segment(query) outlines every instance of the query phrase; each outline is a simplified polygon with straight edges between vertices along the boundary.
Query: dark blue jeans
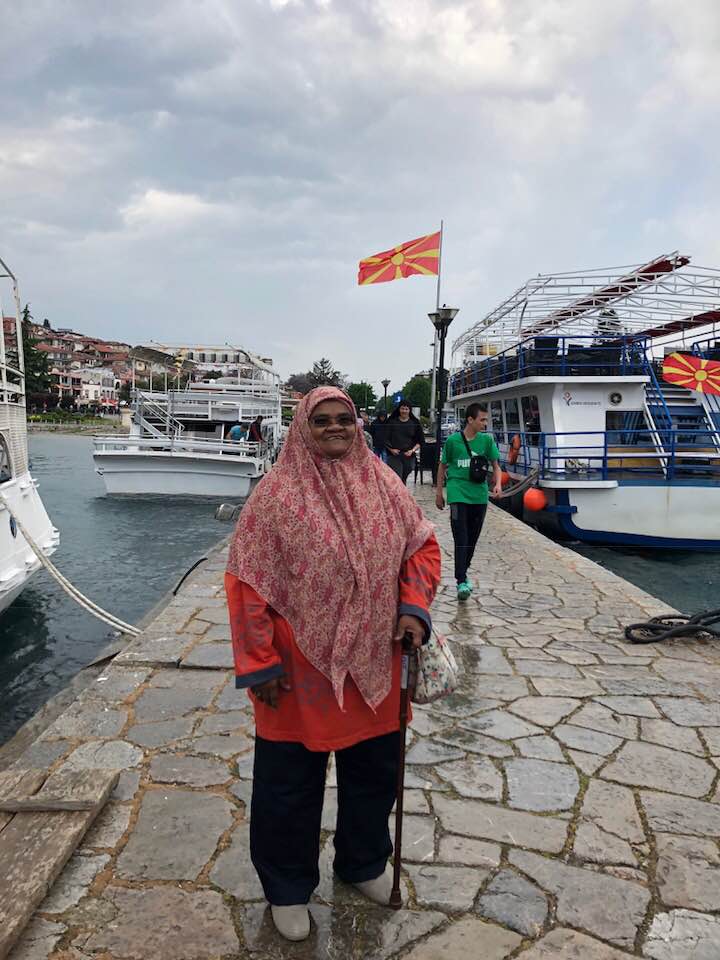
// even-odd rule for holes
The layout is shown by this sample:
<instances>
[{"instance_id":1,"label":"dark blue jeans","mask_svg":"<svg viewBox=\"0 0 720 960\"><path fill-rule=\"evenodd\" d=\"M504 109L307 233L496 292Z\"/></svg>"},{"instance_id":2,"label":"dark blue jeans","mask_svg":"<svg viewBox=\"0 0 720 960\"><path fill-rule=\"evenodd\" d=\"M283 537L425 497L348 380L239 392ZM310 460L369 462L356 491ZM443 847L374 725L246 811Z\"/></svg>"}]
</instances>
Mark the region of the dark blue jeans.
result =
<instances>
[{"instance_id":1,"label":"dark blue jeans","mask_svg":"<svg viewBox=\"0 0 720 960\"><path fill-rule=\"evenodd\" d=\"M250 830L251 857L269 903L279 906L307 903L319 882L318 863L321 819L328 753L311 751L298 743L270 741L256 736ZM345 883L363 882L381 875L392 852L388 821L395 799L399 742L399 733L393 733L363 741L336 753L338 792L338 812L334 843L335 847L334 872Z\"/></svg>"},{"instance_id":2,"label":"dark blue jeans","mask_svg":"<svg viewBox=\"0 0 720 960\"><path fill-rule=\"evenodd\" d=\"M487 504L450 503L451 527L454 540L454 563L456 580L459 585L465 581L483 525L487 509Z\"/></svg>"}]
</instances>

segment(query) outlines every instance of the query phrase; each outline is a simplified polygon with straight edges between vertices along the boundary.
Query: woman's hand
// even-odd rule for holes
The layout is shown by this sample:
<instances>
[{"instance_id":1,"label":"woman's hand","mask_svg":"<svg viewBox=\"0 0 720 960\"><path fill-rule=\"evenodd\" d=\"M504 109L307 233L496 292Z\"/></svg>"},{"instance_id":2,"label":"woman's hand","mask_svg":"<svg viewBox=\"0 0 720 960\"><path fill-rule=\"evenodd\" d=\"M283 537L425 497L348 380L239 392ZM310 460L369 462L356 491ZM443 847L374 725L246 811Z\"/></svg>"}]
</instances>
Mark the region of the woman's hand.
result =
<instances>
[{"instance_id":1,"label":"woman's hand","mask_svg":"<svg viewBox=\"0 0 720 960\"><path fill-rule=\"evenodd\" d=\"M407 450L409 451L405 451L403 455L408 458L414 456L415 451L413 450Z\"/></svg>"},{"instance_id":2,"label":"woman's hand","mask_svg":"<svg viewBox=\"0 0 720 960\"><path fill-rule=\"evenodd\" d=\"M395 641L401 641L406 634L412 638L412 643L413 647L417 648L421 647L425 638L426 630L426 626L420 618L410 615L401 615L398 620L394 638Z\"/></svg>"},{"instance_id":3,"label":"woman's hand","mask_svg":"<svg viewBox=\"0 0 720 960\"><path fill-rule=\"evenodd\" d=\"M291 690L291 686L288 680L284 677L271 680L259 685L251 687L251 691L259 701L273 709L277 709L280 690L287 692Z\"/></svg>"},{"instance_id":4,"label":"woman's hand","mask_svg":"<svg viewBox=\"0 0 720 960\"><path fill-rule=\"evenodd\" d=\"M392 455L397 457L400 453L399 449L388 448L388 452Z\"/></svg>"}]
</instances>

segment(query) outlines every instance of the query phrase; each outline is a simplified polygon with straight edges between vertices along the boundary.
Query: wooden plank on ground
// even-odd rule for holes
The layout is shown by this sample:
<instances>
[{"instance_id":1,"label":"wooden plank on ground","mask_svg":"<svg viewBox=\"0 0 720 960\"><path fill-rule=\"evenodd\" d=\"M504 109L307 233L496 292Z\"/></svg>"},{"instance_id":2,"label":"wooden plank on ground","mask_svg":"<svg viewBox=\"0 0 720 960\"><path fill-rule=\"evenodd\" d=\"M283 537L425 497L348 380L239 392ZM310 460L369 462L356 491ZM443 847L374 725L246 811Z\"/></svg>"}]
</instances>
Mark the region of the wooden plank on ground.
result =
<instances>
[{"instance_id":1,"label":"wooden plank on ground","mask_svg":"<svg viewBox=\"0 0 720 960\"><path fill-rule=\"evenodd\" d=\"M7 956L37 907L42 901L95 818L107 801L118 779L119 771L98 770L73 772L60 770L45 781L40 790L34 793L34 798L48 802L60 800L94 802L91 810L48 812L19 812L14 815L0 814L12 817L0 833L0 960ZM19 782L11 788L14 795L19 793ZM31 787L23 791L27 800Z\"/></svg>"},{"instance_id":2,"label":"wooden plank on ground","mask_svg":"<svg viewBox=\"0 0 720 960\"><path fill-rule=\"evenodd\" d=\"M12 813L25 812L38 812L91 811L95 805L93 801L83 800L45 799L41 797L18 797L0 801L0 812Z\"/></svg>"},{"instance_id":3,"label":"wooden plank on ground","mask_svg":"<svg viewBox=\"0 0 720 960\"><path fill-rule=\"evenodd\" d=\"M47 776L46 772L39 770L11 770L0 773L0 798L19 795L32 795L41 787ZM12 816L0 812L0 833L11 820Z\"/></svg>"}]
</instances>

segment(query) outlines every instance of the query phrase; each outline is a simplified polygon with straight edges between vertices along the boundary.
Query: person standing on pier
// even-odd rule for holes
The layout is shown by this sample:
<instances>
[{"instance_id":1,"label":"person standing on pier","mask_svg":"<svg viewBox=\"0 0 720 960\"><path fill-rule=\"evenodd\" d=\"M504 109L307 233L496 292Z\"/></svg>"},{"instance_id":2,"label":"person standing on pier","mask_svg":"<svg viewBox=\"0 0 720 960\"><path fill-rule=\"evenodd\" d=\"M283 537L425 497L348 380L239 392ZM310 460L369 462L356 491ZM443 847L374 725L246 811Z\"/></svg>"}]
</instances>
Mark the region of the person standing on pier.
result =
<instances>
[{"instance_id":1,"label":"person standing on pier","mask_svg":"<svg viewBox=\"0 0 720 960\"><path fill-rule=\"evenodd\" d=\"M444 445L438 470L436 493L436 506L441 510L445 508L444 484L447 477L447 500L450 507L451 525L454 542L454 562L458 601L467 600L472 592L472 585L467 575L484 522L490 493L487 479L480 479L479 469L483 467L486 475L492 469L492 497L498 496L503 492L498 448L492 436L486 432L488 424L488 412L480 403L472 403L466 408L464 430L450 435Z\"/></svg>"},{"instance_id":2,"label":"person standing on pier","mask_svg":"<svg viewBox=\"0 0 720 960\"><path fill-rule=\"evenodd\" d=\"M415 456L422 446L424 438L420 421L412 413L410 405L407 401L402 401L389 417L386 436L386 445L388 452L387 462L390 467L405 483L415 464Z\"/></svg>"},{"instance_id":3,"label":"person standing on pier","mask_svg":"<svg viewBox=\"0 0 720 960\"><path fill-rule=\"evenodd\" d=\"M385 462L387 462L387 455L386 438L388 426L388 419L385 410L381 410L371 424L369 429L373 442L373 449L376 455Z\"/></svg>"},{"instance_id":4,"label":"person standing on pier","mask_svg":"<svg viewBox=\"0 0 720 960\"><path fill-rule=\"evenodd\" d=\"M249 689L255 712L256 736L250 826L251 857L269 902L276 929L289 940L303 940L311 930L307 904L319 880L318 864L322 808L329 753L335 751L338 785L334 870L337 877L376 902L387 905L393 882L386 863L392 851L388 820L395 798L399 741L401 639L408 634L416 647L426 641L431 625L429 610L440 579L440 551L431 526L403 484L366 446L350 398L338 388L326 386L315 389L300 402L276 466L256 487L241 514L231 546L225 584L228 599L237 688Z\"/></svg>"}]
</instances>

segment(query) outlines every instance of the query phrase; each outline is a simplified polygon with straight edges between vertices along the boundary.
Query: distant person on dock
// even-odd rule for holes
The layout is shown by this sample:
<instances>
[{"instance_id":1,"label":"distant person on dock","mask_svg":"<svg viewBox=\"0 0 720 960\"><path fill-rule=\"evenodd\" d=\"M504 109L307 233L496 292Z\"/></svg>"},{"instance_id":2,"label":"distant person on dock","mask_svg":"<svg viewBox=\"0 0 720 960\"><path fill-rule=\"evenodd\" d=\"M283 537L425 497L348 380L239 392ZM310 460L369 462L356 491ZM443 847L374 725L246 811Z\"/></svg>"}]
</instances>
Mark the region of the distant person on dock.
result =
<instances>
[{"instance_id":1,"label":"distant person on dock","mask_svg":"<svg viewBox=\"0 0 720 960\"><path fill-rule=\"evenodd\" d=\"M431 629L429 611L440 577L440 551L431 526L405 488L365 446L350 397L336 387L324 386L311 391L299 404L276 466L257 486L242 511L230 550L225 586L228 600L237 688L249 688L255 712L256 734L249 848L279 933L291 940L303 940L311 931L307 904L319 881L318 859L324 790L329 753L335 751L338 785L334 870L337 877L377 903L388 904L393 879L386 862L393 851L387 822L395 799L398 757L401 639L407 633L418 647Z\"/></svg>"},{"instance_id":2,"label":"distant person on dock","mask_svg":"<svg viewBox=\"0 0 720 960\"><path fill-rule=\"evenodd\" d=\"M488 412L480 403L472 403L466 408L464 430L450 435L445 442L438 470L436 493L436 505L441 511L445 506L443 486L447 476L447 500L450 507L451 525L454 542L454 561L458 600L467 600L472 592L472 585L467 575L484 522L489 496L487 479L479 480L484 466L486 475L492 471L492 497L499 496L502 491L501 473L498 448L492 436L486 432L488 424ZM471 470L471 459L476 461Z\"/></svg>"},{"instance_id":3,"label":"distant person on dock","mask_svg":"<svg viewBox=\"0 0 720 960\"><path fill-rule=\"evenodd\" d=\"M368 447L372 450L373 446L372 438L369 429L369 421L366 413L363 411L357 419L357 424L358 428L362 433L364 439Z\"/></svg>"},{"instance_id":4,"label":"distant person on dock","mask_svg":"<svg viewBox=\"0 0 720 960\"><path fill-rule=\"evenodd\" d=\"M374 452L383 462L387 462L387 455L386 440L388 428L388 419L385 410L382 410L371 424L369 430L373 443L373 448Z\"/></svg>"},{"instance_id":5,"label":"distant person on dock","mask_svg":"<svg viewBox=\"0 0 720 960\"><path fill-rule=\"evenodd\" d=\"M258 416L250 425L248 436L248 440L251 442L262 442L263 439L262 434L262 422L264 418L262 416Z\"/></svg>"},{"instance_id":6,"label":"distant person on dock","mask_svg":"<svg viewBox=\"0 0 720 960\"><path fill-rule=\"evenodd\" d=\"M234 424L228 432L228 438L235 442L243 441L247 439L248 431L246 425L239 423Z\"/></svg>"},{"instance_id":7,"label":"distant person on dock","mask_svg":"<svg viewBox=\"0 0 720 960\"><path fill-rule=\"evenodd\" d=\"M410 404L402 400L388 419L386 439L386 446L388 453L387 463L405 483L415 464L415 456L422 446L424 438L420 421L412 413Z\"/></svg>"}]
</instances>

